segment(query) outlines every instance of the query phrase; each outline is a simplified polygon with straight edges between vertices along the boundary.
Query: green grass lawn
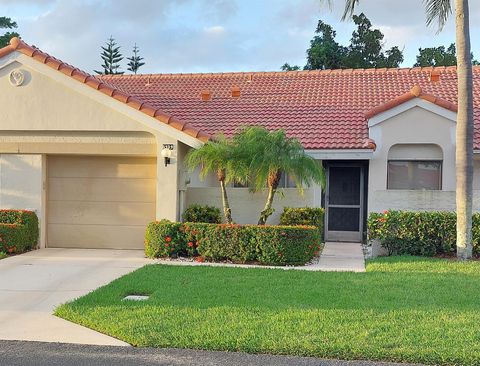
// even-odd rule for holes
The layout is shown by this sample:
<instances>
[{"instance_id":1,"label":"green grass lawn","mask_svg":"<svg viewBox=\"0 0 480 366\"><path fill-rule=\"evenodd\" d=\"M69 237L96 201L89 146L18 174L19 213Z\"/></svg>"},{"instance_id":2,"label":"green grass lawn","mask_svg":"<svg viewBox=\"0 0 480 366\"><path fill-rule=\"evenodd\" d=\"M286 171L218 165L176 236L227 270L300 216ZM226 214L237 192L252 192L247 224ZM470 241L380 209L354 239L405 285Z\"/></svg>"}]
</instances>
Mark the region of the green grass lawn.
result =
<instances>
[{"instance_id":1,"label":"green grass lawn","mask_svg":"<svg viewBox=\"0 0 480 366\"><path fill-rule=\"evenodd\" d=\"M480 262L459 263L453 261L404 257L391 257L368 262L366 273L311 272L276 269L256 269L149 265L58 309L56 315L140 346L189 348L285 354L331 358L384 360L453 365L480 365ZM150 299L144 303L120 301L124 295L133 294L150 294Z\"/></svg>"}]
</instances>

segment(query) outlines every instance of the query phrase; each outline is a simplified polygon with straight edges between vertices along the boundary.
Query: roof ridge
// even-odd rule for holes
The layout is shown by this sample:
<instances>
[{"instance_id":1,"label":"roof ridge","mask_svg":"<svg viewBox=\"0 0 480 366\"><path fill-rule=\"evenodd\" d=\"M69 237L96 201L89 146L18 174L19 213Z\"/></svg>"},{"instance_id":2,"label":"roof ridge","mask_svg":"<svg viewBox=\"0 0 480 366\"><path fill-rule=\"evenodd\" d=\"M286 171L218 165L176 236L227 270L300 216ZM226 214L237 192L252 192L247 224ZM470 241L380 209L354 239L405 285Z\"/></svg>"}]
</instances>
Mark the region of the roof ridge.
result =
<instances>
[{"instance_id":1,"label":"roof ridge","mask_svg":"<svg viewBox=\"0 0 480 366\"><path fill-rule=\"evenodd\" d=\"M361 73L369 73L373 72L378 73L390 72L395 71L402 72L421 71L419 72L444 71L449 71L456 70L456 66L427 66L423 67L408 67L386 68L362 68L311 70L278 71L250 71L228 72L210 72L188 73L154 73L118 75L102 75L99 77L103 79L126 78L141 78L150 77L154 78L167 77L191 77L226 76L271 75L278 75L282 76L291 75L327 74L336 73L336 74ZM480 65L472 65L475 72L476 71L480 71Z\"/></svg>"},{"instance_id":2,"label":"roof ridge","mask_svg":"<svg viewBox=\"0 0 480 366\"><path fill-rule=\"evenodd\" d=\"M208 141L212 136L194 127L187 123L177 120L172 116L162 111L162 110L142 101L114 85L104 81L102 77L97 77L64 62L36 48L29 45L16 36L10 40L10 44L5 47L0 49L0 57L5 56L14 51L17 51L36 60L37 61L72 78L121 102L157 120L204 142Z\"/></svg>"}]
</instances>

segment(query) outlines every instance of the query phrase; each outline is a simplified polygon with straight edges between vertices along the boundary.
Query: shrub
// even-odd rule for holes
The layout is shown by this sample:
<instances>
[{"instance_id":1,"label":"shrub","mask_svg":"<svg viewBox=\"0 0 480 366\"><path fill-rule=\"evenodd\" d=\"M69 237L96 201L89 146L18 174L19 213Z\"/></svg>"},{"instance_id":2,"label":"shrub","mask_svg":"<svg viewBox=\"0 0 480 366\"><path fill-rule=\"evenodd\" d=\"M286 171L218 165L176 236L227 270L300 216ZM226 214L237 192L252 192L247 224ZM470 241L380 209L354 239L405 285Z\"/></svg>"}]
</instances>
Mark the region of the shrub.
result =
<instances>
[{"instance_id":1,"label":"shrub","mask_svg":"<svg viewBox=\"0 0 480 366\"><path fill-rule=\"evenodd\" d=\"M160 221L152 222L147 227L145 241L145 252L146 256L151 258L166 257L173 257L186 252L186 247L185 238L181 230L182 223L172 222L168 220L162 220Z\"/></svg>"},{"instance_id":2,"label":"shrub","mask_svg":"<svg viewBox=\"0 0 480 366\"><path fill-rule=\"evenodd\" d=\"M324 208L316 207L302 207L298 208L294 207L285 207L280 217L280 224L283 225L293 226L294 225L311 226L315 226L319 229L322 240L324 236Z\"/></svg>"},{"instance_id":3,"label":"shrub","mask_svg":"<svg viewBox=\"0 0 480 366\"><path fill-rule=\"evenodd\" d=\"M268 265L303 265L312 259L320 249L320 236L318 231L315 227L307 226L271 226L239 225L196 223L173 223L164 221L148 224L145 250L147 257L163 257L170 256L175 252L164 250L166 234L185 248L185 253L190 256L198 255L203 259L211 261L229 260L237 263L256 262Z\"/></svg>"},{"instance_id":4,"label":"shrub","mask_svg":"<svg viewBox=\"0 0 480 366\"><path fill-rule=\"evenodd\" d=\"M37 246L39 233L38 218L34 212L25 210L0 210L0 251L10 254L21 253L31 250Z\"/></svg>"},{"instance_id":5,"label":"shrub","mask_svg":"<svg viewBox=\"0 0 480 366\"><path fill-rule=\"evenodd\" d=\"M221 223L221 216L220 211L217 207L205 205L194 204L189 207L184 211L183 215L183 219L185 222L204 223Z\"/></svg>"},{"instance_id":6,"label":"shrub","mask_svg":"<svg viewBox=\"0 0 480 366\"><path fill-rule=\"evenodd\" d=\"M386 211L382 213L370 213L368 220L368 236L369 240L379 240L381 244L387 251L389 255L409 255L432 256L442 254L453 254L456 250L456 216L455 212L446 212L440 211L432 212L420 211L422 212L404 211ZM480 214L476 213L473 217L472 240L475 254L480 254Z\"/></svg>"}]
</instances>

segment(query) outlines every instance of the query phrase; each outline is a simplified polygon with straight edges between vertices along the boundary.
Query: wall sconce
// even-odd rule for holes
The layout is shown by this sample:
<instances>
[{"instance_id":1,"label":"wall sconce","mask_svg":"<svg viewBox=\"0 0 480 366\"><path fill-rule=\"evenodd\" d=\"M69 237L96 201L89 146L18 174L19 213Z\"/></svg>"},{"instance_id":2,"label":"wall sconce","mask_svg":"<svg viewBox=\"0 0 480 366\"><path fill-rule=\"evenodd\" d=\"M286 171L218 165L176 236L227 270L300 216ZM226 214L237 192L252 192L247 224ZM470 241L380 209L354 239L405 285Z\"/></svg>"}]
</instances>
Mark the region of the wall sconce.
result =
<instances>
[{"instance_id":1,"label":"wall sconce","mask_svg":"<svg viewBox=\"0 0 480 366\"><path fill-rule=\"evenodd\" d=\"M161 151L161 155L164 159L165 167L171 163L171 160L172 152L174 149L174 144L163 144L163 148Z\"/></svg>"}]
</instances>

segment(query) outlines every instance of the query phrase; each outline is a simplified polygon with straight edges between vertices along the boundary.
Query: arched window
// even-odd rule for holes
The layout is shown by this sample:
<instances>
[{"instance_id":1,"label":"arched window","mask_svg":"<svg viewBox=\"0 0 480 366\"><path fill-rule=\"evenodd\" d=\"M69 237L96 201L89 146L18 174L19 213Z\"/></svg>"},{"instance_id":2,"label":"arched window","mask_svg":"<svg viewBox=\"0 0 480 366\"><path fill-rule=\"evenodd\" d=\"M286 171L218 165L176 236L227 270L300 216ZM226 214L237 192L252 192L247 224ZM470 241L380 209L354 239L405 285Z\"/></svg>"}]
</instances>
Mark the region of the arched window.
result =
<instances>
[{"instance_id":1,"label":"arched window","mask_svg":"<svg viewBox=\"0 0 480 366\"><path fill-rule=\"evenodd\" d=\"M391 147L388 154L387 189L424 190L442 190L442 172L443 152L440 146L433 144L396 144Z\"/></svg>"}]
</instances>

